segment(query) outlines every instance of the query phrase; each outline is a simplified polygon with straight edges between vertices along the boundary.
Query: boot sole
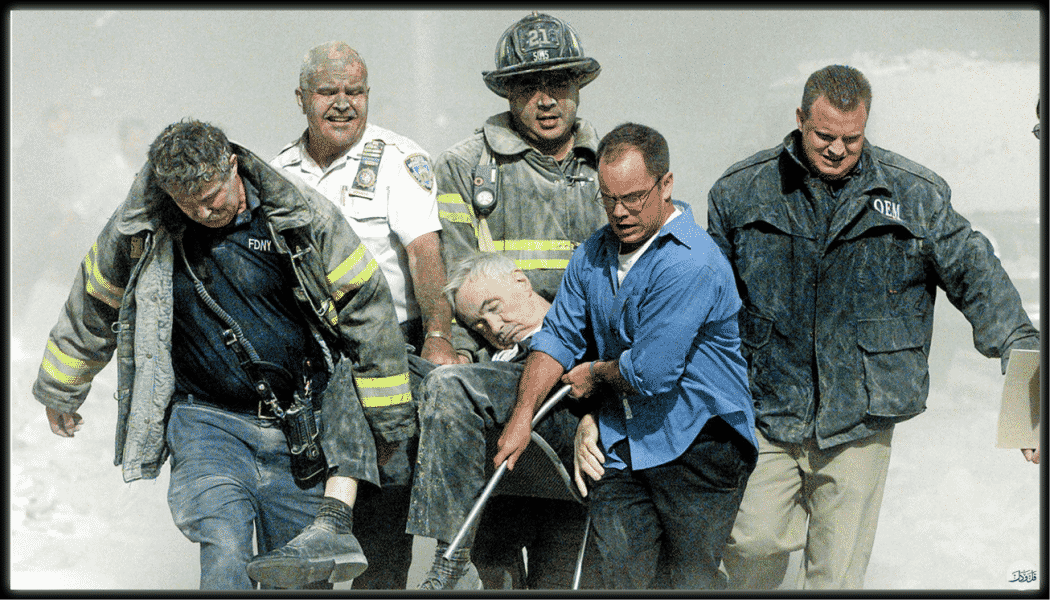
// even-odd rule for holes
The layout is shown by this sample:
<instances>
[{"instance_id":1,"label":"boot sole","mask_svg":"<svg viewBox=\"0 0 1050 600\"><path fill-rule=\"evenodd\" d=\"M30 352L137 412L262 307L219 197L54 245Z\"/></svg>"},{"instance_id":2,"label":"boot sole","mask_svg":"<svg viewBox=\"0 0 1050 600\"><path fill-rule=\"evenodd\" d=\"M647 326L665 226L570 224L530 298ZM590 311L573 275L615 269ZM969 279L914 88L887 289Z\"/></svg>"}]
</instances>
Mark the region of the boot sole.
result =
<instances>
[{"instance_id":1,"label":"boot sole","mask_svg":"<svg viewBox=\"0 0 1050 600\"><path fill-rule=\"evenodd\" d=\"M250 578L261 583L284 589L300 588L308 584L324 581L336 583L354 579L367 569L368 563L363 554L352 553L328 559L305 561L301 559L289 557L278 557L250 562L246 569Z\"/></svg>"}]
</instances>

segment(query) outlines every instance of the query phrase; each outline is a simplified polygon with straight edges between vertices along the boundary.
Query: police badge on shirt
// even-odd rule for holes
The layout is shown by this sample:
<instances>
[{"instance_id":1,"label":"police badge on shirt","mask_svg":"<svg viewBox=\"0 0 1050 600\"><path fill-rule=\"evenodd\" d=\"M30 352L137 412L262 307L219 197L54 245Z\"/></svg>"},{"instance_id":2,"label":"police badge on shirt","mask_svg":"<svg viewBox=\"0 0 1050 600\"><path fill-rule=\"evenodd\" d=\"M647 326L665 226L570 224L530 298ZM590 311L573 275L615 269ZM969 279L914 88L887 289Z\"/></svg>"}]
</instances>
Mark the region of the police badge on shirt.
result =
<instances>
[{"instance_id":1,"label":"police badge on shirt","mask_svg":"<svg viewBox=\"0 0 1050 600\"><path fill-rule=\"evenodd\" d=\"M357 173L350 191L351 195L371 200L374 198L379 167L386 143L381 140L372 140L365 144Z\"/></svg>"}]
</instances>

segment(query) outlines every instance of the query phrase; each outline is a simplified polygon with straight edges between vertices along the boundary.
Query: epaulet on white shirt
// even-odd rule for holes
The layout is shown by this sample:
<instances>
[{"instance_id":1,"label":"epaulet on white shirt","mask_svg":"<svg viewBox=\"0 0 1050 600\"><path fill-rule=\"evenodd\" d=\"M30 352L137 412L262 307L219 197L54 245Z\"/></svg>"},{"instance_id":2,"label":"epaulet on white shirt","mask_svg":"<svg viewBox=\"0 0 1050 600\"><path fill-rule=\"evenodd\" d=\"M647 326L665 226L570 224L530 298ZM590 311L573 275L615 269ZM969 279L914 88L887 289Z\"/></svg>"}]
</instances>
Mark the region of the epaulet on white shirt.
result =
<instances>
[{"instance_id":1,"label":"epaulet on white shirt","mask_svg":"<svg viewBox=\"0 0 1050 600\"><path fill-rule=\"evenodd\" d=\"M388 145L394 145L402 154L407 155L417 153L421 153L429 156L429 154L417 143L403 135L397 133L377 125L373 125L369 124L365 137L369 139L380 139Z\"/></svg>"},{"instance_id":2,"label":"epaulet on white shirt","mask_svg":"<svg viewBox=\"0 0 1050 600\"><path fill-rule=\"evenodd\" d=\"M296 140L288 144L281 149L271 162L271 163L282 167L288 166L302 161L302 157L299 152L295 152L294 155L287 155L288 152L296 149L300 141L298 138Z\"/></svg>"},{"instance_id":3,"label":"epaulet on white shirt","mask_svg":"<svg viewBox=\"0 0 1050 600\"><path fill-rule=\"evenodd\" d=\"M297 139L287 144L278 152L278 156L286 152L299 144L300 139Z\"/></svg>"}]
</instances>

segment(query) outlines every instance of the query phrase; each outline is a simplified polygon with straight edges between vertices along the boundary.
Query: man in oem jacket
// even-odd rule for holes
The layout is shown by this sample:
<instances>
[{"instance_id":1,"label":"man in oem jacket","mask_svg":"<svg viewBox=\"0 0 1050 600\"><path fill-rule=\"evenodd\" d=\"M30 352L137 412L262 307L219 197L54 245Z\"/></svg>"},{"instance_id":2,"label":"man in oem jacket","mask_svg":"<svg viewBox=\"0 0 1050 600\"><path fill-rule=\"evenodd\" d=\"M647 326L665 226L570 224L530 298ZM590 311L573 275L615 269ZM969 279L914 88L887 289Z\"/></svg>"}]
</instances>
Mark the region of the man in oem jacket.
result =
<instances>
[{"instance_id":1,"label":"man in oem jacket","mask_svg":"<svg viewBox=\"0 0 1050 600\"><path fill-rule=\"evenodd\" d=\"M804 571L798 574L802 588L862 589L874 539L887 473L894 425L924 412L929 383L928 364L937 287L972 323L975 346L984 356L1001 358L1004 373L1011 348L1037 348L1040 341L990 243L951 207L949 186L936 174L914 162L869 143L864 135L872 96L868 80L857 69L834 64L814 72L806 82L795 130L777 147L759 153L730 167L709 193L708 230L732 263L744 305L740 315L741 336L755 410L760 449L759 462L746 490L725 558L731 588L775 589L785 577L790 552L805 548Z\"/></svg>"}]
</instances>

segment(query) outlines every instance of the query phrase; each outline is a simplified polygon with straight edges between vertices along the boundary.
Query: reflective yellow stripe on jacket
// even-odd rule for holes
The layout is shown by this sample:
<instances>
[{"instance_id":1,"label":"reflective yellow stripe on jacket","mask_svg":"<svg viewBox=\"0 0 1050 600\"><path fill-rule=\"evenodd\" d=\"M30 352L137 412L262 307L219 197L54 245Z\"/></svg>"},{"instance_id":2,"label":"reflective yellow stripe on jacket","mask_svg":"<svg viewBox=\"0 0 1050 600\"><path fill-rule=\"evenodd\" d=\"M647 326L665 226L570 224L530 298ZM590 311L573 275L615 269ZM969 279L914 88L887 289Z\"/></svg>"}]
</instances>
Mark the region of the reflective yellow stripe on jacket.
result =
<instances>
[{"instance_id":1,"label":"reflective yellow stripe on jacket","mask_svg":"<svg viewBox=\"0 0 1050 600\"><path fill-rule=\"evenodd\" d=\"M76 358L61 351L54 342L49 340L47 343L45 353L41 365L41 369L54 379L65 385L79 385L90 381L103 367L106 363L98 361L89 361Z\"/></svg>"},{"instance_id":2,"label":"reflective yellow stripe on jacket","mask_svg":"<svg viewBox=\"0 0 1050 600\"><path fill-rule=\"evenodd\" d=\"M355 376L355 380L362 405L364 408L391 406L411 401L411 395L409 385L409 376L407 372L403 374L385 377L363 377Z\"/></svg>"},{"instance_id":3,"label":"reflective yellow stripe on jacket","mask_svg":"<svg viewBox=\"0 0 1050 600\"><path fill-rule=\"evenodd\" d=\"M545 269L556 269L565 270L575 247L571 240L494 240L495 250L508 254L522 270ZM439 209L439 217L450 222L471 224L478 238L478 228L471 205L465 202L459 193L440 194L437 198Z\"/></svg>"},{"instance_id":4,"label":"reflective yellow stripe on jacket","mask_svg":"<svg viewBox=\"0 0 1050 600\"><path fill-rule=\"evenodd\" d=\"M480 237L479 226L474 214L472 206L466 203L458 193L450 193L446 194L438 194L437 199L439 214L439 218L454 223L462 223L469 224L472 228L476 239Z\"/></svg>"},{"instance_id":5,"label":"reflective yellow stripe on jacket","mask_svg":"<svg viewBox=\"0 0 1050 600\"><path fill-rule=\"evenodd\" d=\"M574 244L569 240L495 240L494 243L497 251L504 253L514 260L517 266L523 270L546 269L566 269L574 249Z\"/></svg>"},{"instance_id":6,"label":"reflective yellow stripe on jacket","mask_svg":"<svg viewBox=\"0 0 1050 600\"><path fill-rule=\"evenodd\" d=\"M96 242L89 251L84 260L86 273L85 280L85 287L88 294L115 309L119 309L125 289L110 283L102 274L99 268L98 255L98 243Z\"/></svg>"},{"instance_id":7,"label":"reflective yellow stripe on jacket","mask_svg":"<svg viewBox=\"0 0 1050 600\"><path fill-rule=\"evenodd\" d=\"M457 193L439 194L437 198L439 213L439 218L453 222L474 224L474 217L472 207L464 201L460 194Z\"/></svg>"},{"instance_id":8,"label":"reflective yellow stripe on jacket","mask_svg":"<svg viewBox=\"0 0 1050 600\"><path fill-rule=\"evenodd\" d=\"M333 298L337 301L347 294L359 288L368 281L378 268L378 264L367 251L362 243L334 270L326 276L328 285L333 289Z\"/></svg>"}]
</instances>

